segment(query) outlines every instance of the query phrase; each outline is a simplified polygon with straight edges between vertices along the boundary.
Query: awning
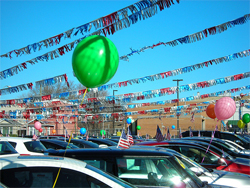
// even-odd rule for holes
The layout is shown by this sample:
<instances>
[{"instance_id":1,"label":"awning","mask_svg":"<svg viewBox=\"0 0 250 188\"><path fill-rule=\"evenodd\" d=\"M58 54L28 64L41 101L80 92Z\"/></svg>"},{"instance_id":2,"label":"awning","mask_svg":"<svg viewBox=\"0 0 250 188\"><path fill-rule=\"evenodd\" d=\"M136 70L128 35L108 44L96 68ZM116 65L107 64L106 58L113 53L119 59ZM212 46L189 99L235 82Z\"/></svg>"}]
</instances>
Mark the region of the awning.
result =
<instances>
[{"instance_id":1,"label":"awning","mask_svg":"<svg viewBox=\"0 0 250 188\"><path fill-rule=\"evenodd\" d=\"M231 126L236 125L237 125L237 124L239 120L228 120L227 125L233 125Z\"/></svg>"}]
</instances>

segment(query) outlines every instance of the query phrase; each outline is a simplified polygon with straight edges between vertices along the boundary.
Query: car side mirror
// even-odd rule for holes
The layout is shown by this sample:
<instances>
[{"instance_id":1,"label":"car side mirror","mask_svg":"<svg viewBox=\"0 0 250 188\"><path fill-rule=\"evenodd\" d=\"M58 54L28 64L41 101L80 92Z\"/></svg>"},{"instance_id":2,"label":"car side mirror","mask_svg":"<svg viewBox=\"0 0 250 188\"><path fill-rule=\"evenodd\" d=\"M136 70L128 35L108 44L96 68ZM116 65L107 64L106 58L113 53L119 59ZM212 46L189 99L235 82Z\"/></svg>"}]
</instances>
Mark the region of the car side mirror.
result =
<instances>
[{"instance_id":1,"label":"car side mirror","mask_svg":"<svg viewBox=\"0 0 250 188\"><path fill-rule=\"evenodd\" d=\"M226 161L222 158L220 158L219 160L218 158L217 164L221 166L227 166L227 165Z\"/></svg>"},{"instance_id":2,"label":"car side mirror","mask_svg":"<svg viewBox=\"0 0 250 188\"><path fill-rule=\"evenodd\" d=\"M189 169L198 176L201 176L203 173L203 169L196 167L190 167Z\"/></svg>"}]
</instances>

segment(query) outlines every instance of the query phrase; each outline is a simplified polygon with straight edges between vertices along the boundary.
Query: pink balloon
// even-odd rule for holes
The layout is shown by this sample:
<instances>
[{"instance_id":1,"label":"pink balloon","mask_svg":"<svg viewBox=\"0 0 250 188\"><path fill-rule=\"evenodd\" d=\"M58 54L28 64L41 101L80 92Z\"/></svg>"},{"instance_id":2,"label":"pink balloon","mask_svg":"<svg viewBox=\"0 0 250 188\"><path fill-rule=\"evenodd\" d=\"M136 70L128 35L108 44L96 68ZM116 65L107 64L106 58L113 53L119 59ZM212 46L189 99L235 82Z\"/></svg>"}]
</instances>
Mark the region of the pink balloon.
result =
<instances>
[{"instance_id":1,"label":"pink balloon","mask_svg":"<svg viewBox=\"0 0 250 188\"><path fill-rule=\"evenodd\" d=\"M36 121L34 125L35 129L38 130L41 128L41 123L38 121Z\"/></svg>"},{"instance_id":2,"label":"pink balloon","mask_svg":"<svg viewBox=\"0 0 250 188\"><path fill-rule=\"evenodd\" d=\"M235 102L232 98L228 97L222 97L224 98L220 98L216 103L214 109L215 114L218 120L224 120L228 119L233 116L236 110L236 106Z\"/></svg>"}]
</instances>

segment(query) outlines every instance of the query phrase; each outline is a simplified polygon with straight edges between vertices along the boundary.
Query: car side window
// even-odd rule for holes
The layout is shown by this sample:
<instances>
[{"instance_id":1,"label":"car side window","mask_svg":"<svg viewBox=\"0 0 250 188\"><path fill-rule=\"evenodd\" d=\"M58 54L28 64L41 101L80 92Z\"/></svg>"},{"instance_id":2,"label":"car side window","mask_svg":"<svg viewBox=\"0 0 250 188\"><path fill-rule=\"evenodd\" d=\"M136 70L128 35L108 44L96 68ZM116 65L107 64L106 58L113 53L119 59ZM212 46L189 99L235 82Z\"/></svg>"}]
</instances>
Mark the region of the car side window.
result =
<instances>
[{"instance_id":1,"label":"car side window","mask_svg":"<svg viewBox=\"0 0 250 188\"><path fill-rule=\"evenodd\" d=\"M80 148L85 148L85 146L83 144L75 142L76 143L71 143L74 145Z\"/></svg>"},{"instance_id":2,"label":"car side window","mask_svg":"<svg viewBox=\"0 0 250 188\"><path fill-rule=\"evenodd\" d=\"M16 142L8 141L13 147L14 149L16 147L17 143Z\"/></svg>"},{"instance_id":3,"label":"car side window","mask_svg":"<svg viewBox=\"0 0 250 188\"><path fill-rule=\"evenodd\" d=\"M59 168L55 167L26 167L22 168L19 168L2 170L1 177L1 182L7 186L10 187L53 187L54 182L56 178ZM55 187L93 187L97 188L110 187L97 179L93 177L83 173L76 171L62 168L61 170L58 178Z\"/></svg>"},{"instance_id":4,"label":"car side window","mask_svg":"<svg viewBox=\"0 0 250 188\"><path fill-rule=\"evenodd\" d=\"M203 163L206 164L217 164L218 158L210 153L208 151L207 153L204 151L200 149L191 147L183 146L178 147L180 148L180 153L181 153L186 156L190 158L192 160L198 163L201 163L202 161L203 160ZM204 158L204 161L203 159Z\"/></svg>"},{"instance_id":5,"label":"car side window","mask_svg":"<svg viewBox=\"0 0 250 188\"><path fill-rule=\"evenodd\" d=\"M44 142L41 143L48 149L60 149L55 145L50 143Z\"/></svg>"}]
</instances>

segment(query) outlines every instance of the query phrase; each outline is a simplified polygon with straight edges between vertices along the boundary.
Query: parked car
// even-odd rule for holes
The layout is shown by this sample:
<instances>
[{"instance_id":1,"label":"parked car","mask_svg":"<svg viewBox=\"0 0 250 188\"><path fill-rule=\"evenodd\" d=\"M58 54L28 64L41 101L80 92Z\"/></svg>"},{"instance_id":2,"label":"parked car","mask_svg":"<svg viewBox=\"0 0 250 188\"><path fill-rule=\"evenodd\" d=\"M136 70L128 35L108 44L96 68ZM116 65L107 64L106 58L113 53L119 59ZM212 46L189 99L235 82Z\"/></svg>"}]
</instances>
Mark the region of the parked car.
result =
<instances>
[{"instance_id":1,"label":"parked car","mask_svg":"<svg viewBox=\"0 0 250 188\"><path fill-rule=\"evenodd\" d=\"M185 166L198 176L201 181L206 182L213 187L215 186L226 187L236 187L245 188L249 187L249 180L250 176L245 174L239 173L230 172L222 170L208 169L205 168L200 165L194 161L180 153L174 150L160 147L148 146L140 146L136 145L131 147L131 148L136 149L148 149L152 150L165 151L172 154L177 157L185 164Z\"/></svg>"},{"instance_id":2,"label":"parked car","mask_svg":"<svg viewBox=\"0 0 250 188\"><path fill-rule=\"evenodd\" d=\"M59 138L63 139L65 137L59 136L40 136L39 139L61 139Z\"/></svg>"},{"instance_id":3,"label":"parked car","mask_svg":"<svg viewBox=\"0 0 250 188\"><path fill-rule=\"evenodd\" d=\"M46 150L45 146L38 140L35 141L30 138L14 137L0 137L0 141L8 141L13 147L20 155L44 155L44 151Z\"/></svg>"},{"instance_id":4,"label":"parked car","mask_svg":"<svg viewBox=\"0 0 250 188\"><path fill-rule=\"evenodd\" d=\"M237 143L238 144L242 146L246 149L250 149L250 142L248 141L244 138L239 135L233 133L227 132L215 131L214 137L217 138L230 140ZM213 131L200 131L200 133L201 137L211 137ZM186 132L182 132L182 136L185 137L189 137L190 132L188 131L184 131ZM198 136L198 131L193 131L192 130L193 136Z\"/></svg>"},{"instance_id":5,"label":"parked car","mask_svg":"<svg viewBox=\"0 0 250 188\"><path fill-rule=\"evenodd\" d=\"M0 158L5 157L14 156L18 156L20 155L13 147L9 142L5 141L0 141Z\"/></svg>"},{"instance_id":6,"label":"parked car","mask_svg":"<svg viewBox=\"0 0 250 188\"><path fill-rule=\"evenodd\" d=\"M117 146L117 142L112 141L108 139L104 139L94 138L89 138L88 141L90 141L99 145L99 147L104 147L113 146ZM86 140L85 136L84 139L85 140Z\"/></svg>"},{"instance_id":7,"label":"parked car","mask_svg":"<svg viewBox=\"0 0 250 188\"><path fill-rule=\"evenodd\" d=\"M106 187L130 188L134 187L134 186L92 166L85 163L81 161L63 157L39 156L20 156L18 157L10 157L5 160L0 160L0 178L2 183L8 187L54 187L55 179L56 181L55 187L91 187L95 188ZM58 180L57 177L58 172L59 173Z\"/></svg>"},{"instance_id":8,"label":"parked car","mask_svg":"<svg viewBox=\"0 0 250 188\"><path fill-rule=\"evenodd\" d=\"M77 159L85 162L110 173L138 187L175 187L173 186L182 187L180 186L193 188L200 187L207 187L206 183L203 182L179 160L171 154L165 152L156 151L152 150L124 149L116 148L114 145L113 147L98 149L93 148L87 149L67 150L66 155L63 150L50 150L49 155L58 156L64 156Z\"/></svg>"},{"instance_id":9,"label":"parked car","mask_svg":"<svg viewBox=\"0 0 250 188\"><path fill-rule=\"evenodd\" d=\"M222 140L217 138L213 138L212 142L211 142L211 138L207 137L185 137L181 139L184 140L189 140L194 141L205 142L210 144L210 141L212 145L222 150L235 158L237 157L246 158L250 159L250 155L248 154L240 153L240 151L233 146L232 146L226 142Z\"/></svg>"},{"instance_id":10,"label":"parked car","mask_svg":"<svg viewBox=\"0 0 250 188\"><path fill-rule=\"evenodd\" d=\"M189 142L184 140L182 141L174 140L176 141L163 141L159 142L155 141L147 141L139 143L136 145L153 146L164 147L170 149L172 149L188 157L202 166L206 168L211 168L219 170L223 170L232 172L236 172L250 175L250 167L249 160L247 159L241 158L237 158L233 160L231 160L224 158L219 154L213 151L209 148L198 144L196 143Z\"/></svg>"},{"instance_id":11,"label":"parked car","mask_svg":"<svg viewBox=\"0 0 250 188\"><path fill-rule=\"evenodd\" d=\"M91 142L81 139L72 139L71 138L70 143L78 147L79 148L99 148L99 145L95 143ZM69 141L69 139L57 139L62 141L66 140L66 143L70 142Z\"/></svg>"},{"instance_id":12,"label":"parked car","mask_svg":"<svg viewBox=\"0 0 250 188\"><path fill-rule=\"evenodd\" d=\"M229 144L233 146L241 152L239 153L250 154L250 149L246 149L240 145L235 143L236 142L234 142L230 140L222 139L224 141Z\"/></svg>"},{"instance_id":13,"label":"parked car","mask_svg":"<svg viewBox=\"0 0 250 188\"><path fill-rule=\"evenodd\" d=\"M74 144L71 143L69 144L66 142L60 140L48 139L40 139L40 141L46 148L47 149L56 149L54 150L63 149L76 149L80 147L74 145Z\"/></svg>"}]
</instances>

